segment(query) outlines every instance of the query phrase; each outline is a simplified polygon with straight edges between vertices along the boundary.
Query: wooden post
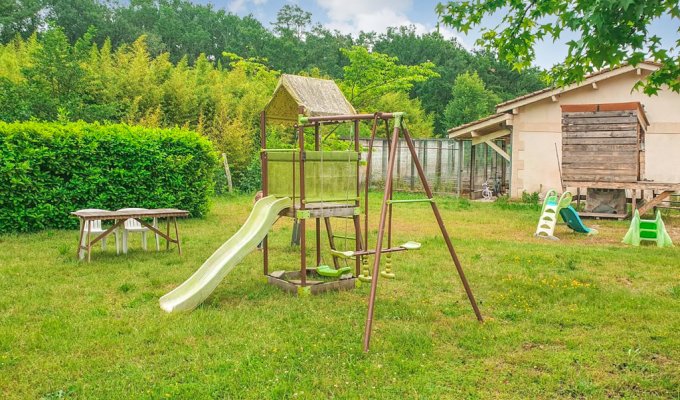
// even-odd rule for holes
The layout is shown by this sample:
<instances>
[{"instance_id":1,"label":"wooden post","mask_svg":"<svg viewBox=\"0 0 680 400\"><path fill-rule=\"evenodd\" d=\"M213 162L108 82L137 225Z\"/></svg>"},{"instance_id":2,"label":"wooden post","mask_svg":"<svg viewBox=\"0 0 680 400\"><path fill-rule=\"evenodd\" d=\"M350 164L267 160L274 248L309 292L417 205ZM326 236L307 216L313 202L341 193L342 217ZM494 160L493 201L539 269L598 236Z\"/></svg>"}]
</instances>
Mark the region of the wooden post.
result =
<instances>
[{"instance_id":1,"label":"wooden post","mask_svg":"<svg viewBox=\"0 0 680 400\"><path fill-rule=\"evenodd\" d=\"M228 189L229 193L233 193L232 177L230 172L230 168L228 162L226 153L222 153L223 163L225 171L226 179L227 177Z\"/></svg>"},{"instance_id":2,"label":"wooden post","mask_svg":"<svg viewBox=\"0 0 680 400\"><path fill-rule=\"evenodd\" d=\"M363 341L363 348L364 352L368 351L370 344L370 339L374 312L375 302L379 272L380 258L382 249L383 239L385 228L387 209L393 174L396 155L396 150L398 146L399 127L395 123L390 150L390 155L388 159L388 166L384 192L380 215L377 239L374 260L367 316Z\"/></svg>"},{"instance_id":3,"label":"wooden post","mask_svg":"<svg viewBox=\"0 0 680 400\"><path fill-rule=\"evenodd\" d=\"M437 140L436 154L435 171L435 191L441 191L441 181L442 159L442 140Z\"/></svg>"},{"instance_id":4,"label":"wooden post","mask_svg":"<svg viewBox=\"0 0 680 400\"><path fill-rule=\"evenodd\" d=\"M298 126L298 142L300 155L299 164L299 173L300 183L299 181L300 193L299 197L300 203L299 211L304 212L306 208L305 203L305 156L304 127L301 125ZM300 233L300 274L301 286L304 287L307 285L306 280L307 269L306 256L306 218L302 217L299 221ZM299 113L304 115L304 109L301 105Z\"/></svg>"},{"instance_id":5,"label":"wooden post","mask_svg":"<svg viewBox=\"0 0 680 400\"><path fill-rule=\"evenodd\" d=\"M354 150L358 155L356 163L356 186L355 197L356 199L354 203L355 208L360 208L361 203L360 200L360 195L361 193L359 171L361 162L359 138L360 122L357 118L353 123L354 131ZM355 230L355 251L357 252L362 249L361 230L361 226L360 215L354 214L353 219ZM361 262L360 257L355 257L355 272L358 274L361 268Z\"/></svg>"},{"instance_id":6,"label":"wooden post","mask_svg":"<svg viewBox=\"0 0 680 400\"><path fill-rule=\"evenodd\" d=\"M315 220L316 259L316 268L321 264L321 246L320 217L316 217ZM320 127L318 121L314 126L314 134L315 150L317 151L321 150L320 141ZM324 172L323 169L321 172L322 176ZM358 169L357 171L357 177L358 175ZM323 168L323 165L320 166Z\"/></svg>"},{"instance_id":7,"label":"wooden post","mask_svg":"<svg viewBox=\"0 0 680 400\"><path fill-rule=\"evenodd\" d=\"M261 162L262 185L261 189L265 198L268 194L268 163L267 154L264 150L260 152ZM260 145L262 150L267 149L266 130L266 114L263 110L260 114ZM268 275L268 238L266 235L262 242L263 262L263 271L264 275Z\"/></svg>"},{"instance_id":8,"label":"wooden post","mask_svg":"<svg viewBox=\"0 0 680 400\"><path fill-rule=\"evenodd\" d=\"M458 149L458 153L457 162L453 162L457 169L457 194L459 198L462 194L462 183L463 161L464 152L463 143L462 139L457 141Z\"/></svg>"}]
</instances>

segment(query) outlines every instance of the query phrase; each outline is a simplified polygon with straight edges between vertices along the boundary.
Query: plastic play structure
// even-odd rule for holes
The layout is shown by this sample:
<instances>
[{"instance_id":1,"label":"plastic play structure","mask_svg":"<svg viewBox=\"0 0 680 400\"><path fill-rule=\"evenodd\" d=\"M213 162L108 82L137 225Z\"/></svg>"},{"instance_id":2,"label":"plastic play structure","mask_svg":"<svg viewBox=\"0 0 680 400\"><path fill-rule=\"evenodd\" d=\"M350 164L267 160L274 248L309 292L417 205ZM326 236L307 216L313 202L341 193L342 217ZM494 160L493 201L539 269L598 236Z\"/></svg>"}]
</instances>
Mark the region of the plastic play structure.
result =
<instances>
[{"instance_id":1,"label":"plastic play structure","mask_svg":"<svg viewBox=\"0 0 680 400\"><path fill-rule=\"evenodd\" d=\"M572 194L566 190L560 197L555 190L549 190L546 194L543 204L541 214L536 231L534 236L547 238L555 240L560 240L554 236L554 232L558 219L559 214L565 222L568 227L578 233L582 233L590 235L596 234L597 231L584 225L577 211L571 206L572 198Z\"/></svg>"},{"instance_id":2,"label":"plastic play structure","mask_svg":"<svg viewBox=\"0 0 680 400\"><path fill-rule=\"evenodd\" d=\"M645 220L641 219L638 210L635 210L630 227L622 242L630 245L639 246L642 241L646 241L655 242L658 247L673 246L672 240L667 232L659 210L656 210L655 219L651 220Z\"/></svg>"},{"instance_id":3,"label":"plastic play structure","mask_svg":"<svg viewBox=\"0 0 680 400\"><path fill-rule=\"evenodd\" d=\"M369 349L379 276L393 278L392 253L420 249L420 243L411 241L398 245L393 244L392 229L393 208L401 203L423 202L430 205L464 289L478 320L483 320L435 201L412 140L401 113L357 114L333 81L289 75L283 75L270 101L261 114L261 137L262 189L264 197L257 202L244 225L226 242L184 283L160 299L161 308L168 312L191 310L204 301L227 274L262 241L263 272L269 283L289 292L300 295L321 293L330 290L345 290L354 288L358 282L371 282L363 342L364 352ZM300 231L300 247L299 268L293 271L271 269L267 234L280 216L297 219ZM375 242L369 243L369 211L368 193L374 140L383 128L389 144L386 178ZM392 183L397 151L401 140L408 148L424 189L425 198L405 200L393 199ZM276 149L267 147L268 123L294 128L296 148ZM349 124L351 145L347 151L324 151L325 130L334 129L343 124ZM315 226L315 261L313 266L308 266L306 230ZM325 225L333 266L323 263L321 236L321 221ZM362 160L359 135L362 125L371 130L366 160ZM333 233L332 220L344 221L354 230L353 235ZM354 243L352 249L337 249L335 238ZM385 269L379 273L383 253L385 257ZM369 269L369 257L373 257L373 266Z\"/></svg>"}]
</instances>

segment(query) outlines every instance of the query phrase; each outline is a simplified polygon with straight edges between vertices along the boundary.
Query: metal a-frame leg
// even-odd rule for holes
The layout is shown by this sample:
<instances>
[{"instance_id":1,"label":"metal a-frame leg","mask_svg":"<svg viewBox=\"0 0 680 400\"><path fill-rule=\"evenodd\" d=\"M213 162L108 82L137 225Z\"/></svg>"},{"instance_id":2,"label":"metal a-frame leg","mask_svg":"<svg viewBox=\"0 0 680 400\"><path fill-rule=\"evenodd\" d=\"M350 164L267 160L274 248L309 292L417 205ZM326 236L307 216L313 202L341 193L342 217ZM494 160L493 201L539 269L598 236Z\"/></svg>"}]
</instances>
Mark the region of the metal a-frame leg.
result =
<instances>
[{"instance_id":1,"label":"metal a-frame leg","mask_svg":"<svg viewBox=\"0 0 680 400\"><path fill-rule=\"evenodd\" d=\"M363 341L363 351L368 352L370 345L370 341L379 273L380 260L387 213L389 207L388 203L392 187L392 181L396 154L397 142L399 138L400 127L395 125L392 137L393 144L390 149L385 187L381 209L373 269L373 277L369 299L368 310ZM471 304L478 320L483 322L483 318L472 293L459 260L456 254L438 208L435 202L430 202L434 214L446 243L448 249ZM422 167L419 161L415 147L407 130L402 127L402 132L411 154L412 160L415 164L422 184L428 198L433 199L433 194L428 184Z\"/></svg>"}]
</instances>

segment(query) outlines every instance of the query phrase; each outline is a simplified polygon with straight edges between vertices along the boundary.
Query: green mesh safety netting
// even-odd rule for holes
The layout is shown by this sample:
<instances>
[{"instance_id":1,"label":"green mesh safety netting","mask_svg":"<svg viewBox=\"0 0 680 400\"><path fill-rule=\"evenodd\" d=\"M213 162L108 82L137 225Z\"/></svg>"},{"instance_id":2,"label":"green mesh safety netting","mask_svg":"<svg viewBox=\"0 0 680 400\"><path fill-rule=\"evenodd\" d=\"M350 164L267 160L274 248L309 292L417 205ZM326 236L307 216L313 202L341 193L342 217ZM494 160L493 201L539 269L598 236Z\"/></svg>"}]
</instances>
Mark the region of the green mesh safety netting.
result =
<instances>
[{"instance_id":1,"label":"green mesh safety netting","mask_svg":"<svg viewBox=\"0 0 680 400\"><path fill-rule=\"evenodd\" d=\"M305 197L307 202L351 200L356 199L356 185L358 153L351 151L305 151ZM299 152L272 152L267 155L268 163L268 195L293 197L293 186L295 186L294 197L299 198L300 189L299 178ZM295 185L292 184L295 178Z\"/></svg>"}]
</instances>

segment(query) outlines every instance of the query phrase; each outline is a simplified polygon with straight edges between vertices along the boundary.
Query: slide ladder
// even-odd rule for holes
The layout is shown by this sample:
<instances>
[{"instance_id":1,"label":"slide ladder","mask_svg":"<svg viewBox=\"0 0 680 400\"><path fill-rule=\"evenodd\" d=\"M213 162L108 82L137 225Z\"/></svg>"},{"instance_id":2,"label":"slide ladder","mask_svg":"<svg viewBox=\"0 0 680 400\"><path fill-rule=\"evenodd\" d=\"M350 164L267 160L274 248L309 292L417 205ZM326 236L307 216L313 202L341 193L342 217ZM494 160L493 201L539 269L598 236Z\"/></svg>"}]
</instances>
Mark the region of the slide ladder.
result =
<instances>
[{"instance_id":1,"label":"slide ladder","mask_svg":"<svg viewBox=\"0 0 680 400\"><path fill-rule=\"evenodd\" d=\"M543 203L541 215L534 236L549 238L554 240L558 239L554 236L554 232L556 225L560 209L563 208L571 203L572 195L568 192L563 193L560 198L555 190L551 190L547 192Z\"/></svg>"},{"instance_id":2,"label":"slide ladder","mask_svg":"<svg viewBox=\"0 0 680 400\"><path fill-rule=\"evenodd\" d=\"M666 246L672 247L673 245L671 238L665 228L665 224L661 218L661 213L657 210L654 220L645 220L641 219L638 210L636 209L632 218L630 227L622 242L630 245L639 246L642 241L648 241L655 242L659 248Z\"/></svg>"},{"instance_id":3,"label":"slide ladder","mask_svg":"<svg viewBox=\"0 0 680 400\"><path fill-rule=\"evenodd\" d=\"M247 220L237 232L210 256L196 272L177 288L160 298L160 307L167 312L184 311L192 310L200 304L208 297L227 274L231 272L238 263L248 254L253 251L266 236L271 228L278 218L281 211L291 206L292 202L290 198L277 198L273 196L267 196L256 202Z\"/></svg>"}]
</instances>

